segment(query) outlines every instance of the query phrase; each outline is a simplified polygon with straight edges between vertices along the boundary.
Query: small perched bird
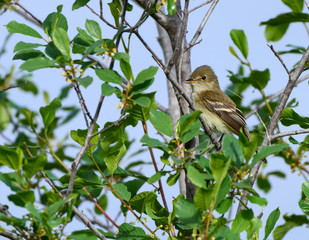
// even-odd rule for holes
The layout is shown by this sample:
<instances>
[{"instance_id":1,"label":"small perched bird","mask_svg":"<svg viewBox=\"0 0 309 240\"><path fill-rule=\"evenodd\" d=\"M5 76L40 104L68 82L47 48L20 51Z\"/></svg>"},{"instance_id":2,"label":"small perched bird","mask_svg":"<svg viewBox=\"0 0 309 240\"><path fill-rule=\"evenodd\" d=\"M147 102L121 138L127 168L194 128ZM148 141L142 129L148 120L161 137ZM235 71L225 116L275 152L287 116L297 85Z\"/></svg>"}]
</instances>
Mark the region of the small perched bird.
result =
<instances>
[{"instance_id":1,"label":"small perched bird","mask_svg":"<svg viewBox=\"0 0 309 240\"><path fill-rule=\"evenodd\" d=\"M245 119L241 111L237 107L233 101L222 91L221 91L217 77L211 67L204 65L194 70L190 78L184 82L192 85L193 89L192 98L195 105L197 109L201 111L208 125L212 130L223 134L228 133L240 134L240 129L242 128L245 135L250 142L251 137L246 127Z\"/></svg>"}]
</instances>

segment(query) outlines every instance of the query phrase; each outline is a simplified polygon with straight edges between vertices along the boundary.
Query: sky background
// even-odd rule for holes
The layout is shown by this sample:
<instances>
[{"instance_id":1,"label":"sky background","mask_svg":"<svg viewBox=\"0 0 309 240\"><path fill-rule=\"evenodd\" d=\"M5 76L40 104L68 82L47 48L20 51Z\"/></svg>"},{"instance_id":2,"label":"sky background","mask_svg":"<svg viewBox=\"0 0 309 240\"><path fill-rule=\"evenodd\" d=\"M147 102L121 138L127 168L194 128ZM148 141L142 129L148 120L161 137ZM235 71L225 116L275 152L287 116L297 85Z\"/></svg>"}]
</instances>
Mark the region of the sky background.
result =
<instances>
[{"instance_id":1,"label":"sky background","mask_svg":"<svg viewBox=\"0 0 309 240\"><path fill-rule=\"evenodd\" d=\"M212 66L218 77L223 91L230 84L227 70L237 71L240 62L228 52L229 46L233 45L230 35L230 29L243 29L247 35L249 48L249 60L253 69L263 70L269 67L271 74L271 79L265 90L267 95L278 91L285 87L288 77L281 64L268 47L264 35L264 27L259 26L260 22L274 17L279 14L291 11L279 0L241 0L227 1L221 0L213 12L200 37L204 41L192 48L191 57L192 69L205 64ZM267 194L260 192L262 196L268 198L268 204L264 211L263 222L265 222L270 212L280 206L281 215L277 225L285 223L282 219L283 213L293 214L303 214L298 205L301 193L301 185L305 180L296 173L291 174L290 170L280 158L270 158L267 168L262 172L283 171L287 175L286 179L270 178L272 186L271 191ZM33 0L31 1L21 1L21 4L39 19L43 21L49 13L56 11L57 5L64 4L63 13L67 18L69 26L68 36L72 39L77 33L76 26L84 28L86 19L96 20L101 25L103 38L112 38L113 32L104 25L88 9L84 8L71 12L73 1L45 1ZM42 93L45 89L49 94L51 100L59 95L60 89L68 84L61 75L62 71L52 69L44 69L33 72L33 79ZM150 53L146 51L136 38L132 36L131 49L131 63L134 75L151 65L157 66ZM299 23L291 24L286 34L280 42L272 43L277 51L286 49L286 44L292 44L307 47L308 43L308 35L303 25ZM5 55L0 57L0 73L5 74L13 63L16 67L16 72L22 61L12 61L14 45L19 41L45 43L26 36L14 34L11 38ZM17 89L10 89L9 94L17 103L38 112L39 108L44 105L42 94L35 96L21 92ZM163 60L163 55L157 40L157 30L154 22L150 17L139 31L146 41ZM108 97L104 102L98 122L102 126L107 121L116 121L119 116L119 110L115 107L120 102L114 97ZM299 105L295 110L303 116L308 116L308 82L306 81L294 90L290 98L298 97ZM101 81L95 78L93 84L85 90L81 89L90 112L94 112L99 98ZM167 97L166 80L160 69L157 74L153 86L146 92L157 91L156 97L162 105L167 106L168 101ZM190 13L188 27L187 40L190 41L208 8L207 6ZM15 13L7 12L0 17L0 45L1 47L7 32L5 25L14 19L18 22L26 23L24 19ZM284 239L304 239L303 237L308 235L308 230L304 227L298 227L291 230ZM86 128L82 114L69 125L64 126L71 129ZM70 96L62 102L63 106L78 105L78 98L72 90ZM301 56L283 55L283 59L289 70ZM130 139L136 139L136 147L140 146L138 139L144 134L141 127L129 132ZM246 102L259 97L259 93L251 88L245 92L244 101ZM165 187L168 202L178 195L178 186L172 188ZM134 4L134 11L127 14L128 21L134 23L139 16L135 11L138 7ZM73 229L87 229L83 224L78 222L65 230L69 231ZM0 194L0 202L12 207L5 194ZM145 167L143 170L148 178L154 174L154 169ZM248 121L249 130L257 121L254 115ZM119 208L118 199L116 204L109 203L107 212L114 208ZM20 209L14 207L10 209L12 213L20 217ZM280 127L282 131L298 129L296 125L289 128ZM8 188L0 183L1 192L9 192ZM190 8L203 2L196 0L191 2ZM91 1L90 5L95 9L98 9L97 1ZM57 132L59 138L64 137L65 129ZM31 27L43 34L42 30L28 22ZM255 215L259 214L262 208L254 207ZM106 7L104 12L106 18L111 20ZM155 131L151 131L150 136L157 138ZM297 136L296 139L302 140L305 136ZM148 152L142 158L149 159ZM79 209L86 209L88 205L84 205ZM156 155L158 160L160 155L157 151ZM11 135L10 129L6 132ZM260 235L264 235L262 229ZM1 145L4 140L0 139Z\"/></svg>"}]
</instances>

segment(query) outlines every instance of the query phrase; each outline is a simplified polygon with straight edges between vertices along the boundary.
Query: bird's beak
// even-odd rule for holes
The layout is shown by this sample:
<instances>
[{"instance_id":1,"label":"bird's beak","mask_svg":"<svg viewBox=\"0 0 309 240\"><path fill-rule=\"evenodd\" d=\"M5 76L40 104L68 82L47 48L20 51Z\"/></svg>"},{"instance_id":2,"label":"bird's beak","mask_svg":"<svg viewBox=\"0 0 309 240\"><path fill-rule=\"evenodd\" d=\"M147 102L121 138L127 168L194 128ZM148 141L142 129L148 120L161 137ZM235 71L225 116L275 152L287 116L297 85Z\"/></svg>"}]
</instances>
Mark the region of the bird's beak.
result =
<instances>
[{"instance_id":1,"label":"bird's beak","mask_svg":"<svg viewBox=\"0 0 309 240\"><path fill-rule=\"evenodd\" d=\"M186 80L185 81L186 84L191 84L196 82L196 80L190 79Z\"/></svg>"}]
</instances>

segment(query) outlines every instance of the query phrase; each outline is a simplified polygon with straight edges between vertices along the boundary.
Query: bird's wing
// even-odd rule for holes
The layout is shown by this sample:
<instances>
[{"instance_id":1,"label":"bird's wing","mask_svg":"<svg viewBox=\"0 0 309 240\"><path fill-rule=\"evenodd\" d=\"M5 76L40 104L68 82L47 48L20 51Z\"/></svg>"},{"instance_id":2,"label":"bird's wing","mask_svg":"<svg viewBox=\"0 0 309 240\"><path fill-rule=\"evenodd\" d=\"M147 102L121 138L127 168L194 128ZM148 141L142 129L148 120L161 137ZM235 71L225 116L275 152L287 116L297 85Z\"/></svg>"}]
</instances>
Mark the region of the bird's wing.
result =
<instances>
[{"instance_id":1,"label":"bird's wing","mask_svg":"<svg viewBox=\"0 0 309 240\"><path fill-rule=\"evenodd\" d=\"M224 99L222 99L223 95L220 94L220 99L218 94L214 91L207 91L205 94L205 92L201 95L202 97L203 102L207 108L209 110L217 115L232 129L238 134L239 134L241 128L245 129L246 125L245 119L242 113L236 106L232 100L226 95L224 93Z\"/></svg>"}]
</instances>

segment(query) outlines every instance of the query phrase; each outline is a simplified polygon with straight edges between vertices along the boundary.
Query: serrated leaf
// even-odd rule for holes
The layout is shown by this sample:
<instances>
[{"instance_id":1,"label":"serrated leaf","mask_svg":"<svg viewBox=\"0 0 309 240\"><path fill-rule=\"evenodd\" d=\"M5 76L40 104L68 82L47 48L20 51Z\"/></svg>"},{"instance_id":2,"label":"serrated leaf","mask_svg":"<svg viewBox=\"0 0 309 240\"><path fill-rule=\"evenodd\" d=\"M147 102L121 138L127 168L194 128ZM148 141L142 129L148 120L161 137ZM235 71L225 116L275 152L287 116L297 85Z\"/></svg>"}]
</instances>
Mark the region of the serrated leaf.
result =
<instances>
[{"instance_id":1,"label":"serrated leaf","mask_svg":"<svg viewBox=\"0 0 309 240\"><path fill-rule=\"evenodd\" d=\"M206 189L206 183L204 179L202 174L195 168L191 165L186 165L187 173L187 175L191 182L195 185L200 188Z\"/></svg>"},{"instance_id":2,"label":"serrated leaf","mask_svg":"<svg viewBox=\"0 0 309 240\"><path fill-rule=\"evenodd\" d=\"M228 157L235 163L237 168L240 169L242 162L243 164L244 159L244 155L240 144L239 143L239 142L233 135L229 134L225 136L223 140L222 145L224 155Z\"/></svg>"},{"instance_id":3,"label":"serrated leaf","mask_svg":"<svg viewBox=\"0 0 309 240\"><path fill-rule=\"evenodd\" d=\"M15 149L10 148L2 146L0 146L0 163L14 170L21 170L23 159L23 154L22 150L18 147Z\"/></svg>"},{"instance_id":4,"label":"serrated leaf","mask_svg":"<svg viewBox=\"0 0 309 240\"><path fill-rule=\"evenodd\" d=\"M154 80L154 77L158 69L158 67L150 66L150 67L141 71L137 76L134 82L132 90L132 93L135 94L143 92L145 90L150 87Z\"/></svg>"},{"instance_id":5,"label":"serrated leaf","mask_svg":"<svg viewBox=\"0 0 309 240\"><path fill-rule=\"evenodd\" d=\"M34 43L28 43L20 41L20 42L17 43L14 48L14 52L17 52L23 50L31 49L36 48L44 45L40 44Z\"/></svg>"},{"instance_id":6,"label":"serrated leaf","mask_svg":"<svg viewBox=\"0 0 309 240\"><path fill-rule=\"evenodd\" d=\"M114 186L113 186L116 191L123 200L128 201L129 201L131 197L131 193L128 191L127 186L126 186L122 183L116 183L118 184L114 184Z\"/></svg>"},{"instance_id":7,"label":"serrated leaf","mask_svg":"<svg viewBox=\"0 0 309 240\"><path fill-rule=\"evenodd\" d=\"M286 5L294 12L302 12L303 8L304 2L303 0L282 0L282 2Z\"/></svg>"},{"instance_id":8,"label":"serrated leaf","mask_svg":"<svg viewBox=\"0 0 309 240\"><path fill-rule=\"evenodd\" d=\"M280 211L278 207L277 209L273 210L269 216L266 222L265 231L265 233L264 240L268 239L267 238L270 234L274 227L280 216Z\"/></svg>"},{"instance_id":9,"label":"serrated leaf","mask_svg":"<svg viewBox=\"0 0 309 240\"><path fill-rule=\"evenodd\" d=\"M309 117L303 117L296 113L293 109L289 108L285 108L282 113L280 117L280 119L281 123L285 126L290 126L296 124L300 126L301 128L308 129L309 127Z\"/></svg>"},{"instance_id":10,"label":"serrated leaf","mask_svg":"<svg viewBox=\"0 0 309 240\"><path fill-rule=\"evenodd\" d=\"M57 28L61 28L67 32L68 30L68 24L65 16L59 12L53 12L47 16L43 23L43 28L45 33L48 34L52 39L53 33L53 31Z\"/></svg>"},{"instance_id":11,"label":"serrated leaf","mask_svg":"<svg viewBox=\"0 0 309 240\"><path fill-rule=\"evenodd\" d=\"M89 35L98 39L102 39L102 35L100 26L99 25L96 21L87 19L86 20L85 26L87 31L88 31Z\"/></svg>"},{"instance_id":12,"label":"serrated leaf","mask_svg":"<svg viewBox=\"0 0 309 240\"><path fill-rule=\"evenodd\" d=\"M282 151L288 147L288 144L286 143L282 143L277 145L266 146L260 149L254 156L251 165L250 163L250 167L253 167L255 164L268 156Z\"/></svg>"},{"instance_id":13,"label":"serrated leaf","mask_svg":"<svg viewBox=\"0 0 309 240\"><path fill-rule=\"evenodd\" d=\"M151 109L150 112L149 119L150 121L158 132L160 132L170 137L173 135L173 127L171 117L167 114L161 111L158 111L154 109Z\"/></svg>"},{"instance_id":14,"label":"serrated leaf","mask_svg":"<svg viewBox=\"0 0 309 240\"><path fill-rule=\"evenodd\" d=\"M131 226L131 225L127 223L122 223L124 224L121 224L118 230L119 230L117 236L117 240L129 240L134 239L138 240L147 239L147 236L143 229L139 227Z\"/></svg>"},{"instance_id":15,"label":"serrated leaf","mask_svg":"<svg viewBox=\"0 0 309 240\"><path fill-rule=\"evenodd\" d=\"M29 59L20 66L20 70L21 69L31 72L35 70L43 68L53 67L57 66L55 64L56 61L55 60L51 60L45 57L36 57L38 58L33 58Z\"/></svg>"},{"instance_id":16,"label":"serrated leaf","mask_svg":"<svg viewBox=\"0 0 309 240\"><path fill-rule=\"evenodd\" d=\"M188 226L191 227L199 227L201 223L202 224L200 211L197 210L194 205L190 200L187 200L182 198L178 198L175 208L176 208L176 216L180 219L183 224Z\"/></svg>"},{"instance_id":17,"label":"serrated leaf","mask_svg":"<svg viewBox=\"0 0 309 240\"><path fill-rule=\"evenodd\" d=\"M45 57L45 56L41 51L32 49L26 49L28 50L23 50L18 52L14 55L13 60L19 59L24 60L26 60L39 57Z\"/></svg>"},{"instance_id":18,"label":"serrated leaf","mask_svg":"<svg viewBox=\"0 0 309 240\"><path fill-rule=\"evenodd\" d=\"M117 150L111 153L109 153L106 157L106 163L108 170L111 175L113 175L114 172L117 168L119 162L125 154L127 150L127 149L124 143L119 150Z\"/></svg>"},{"instance_id":19,"label":"serrated leaf","mask_svg":"<svg viewBox=\"0 0 309 240\"><path fill-rule=\"evenodd\" d=\"M107 83L103 83L101 86L101 94L104 96L110 96L114 93L116 93L116 95L119 91L120 93L120 90L112 86Z\"/></svg>"},{"instance_id":20,"label":"serrated leaf","mask_svg":"<svg viewBox=\"0 0 309 240\"><path fill-rule=\"evenodd\" d=\"M72 10L75 10L80 8L81 7L85 6L90 0L77 0L73 3L72 8Z\"/></svg>"},{"instance_id":21,"label":"serrated leaf","mask_svg":"<svg viewBox=\"0 0 309 240\"><path fill-rule=\"evenodd\" d=\"M70 59L70 41L67 33L65 29L58 27L56 27L53 32L52 39L54 43L57 48L62 54Z\"/></svg>"},{"instance_id":22,"label":"serrated leaf","mask_svg":"<svg viewBox=\"0 0 309 240\"><path fill-rule=\"evenodd\" d=\"M303 182L301 189L302 187L302 190L308 200L309 198L309 182L305 182L304 184Z\"/></svg>"},{"instance_id":23,"label":"serrated leaf","mask_svg":"<svg viewBox=\"0 0 309 240\"><path fill-rule=\"evenodd\" d=\"M169 150L166 144L165 144L161 142L157 139L150 138L148 135L144 135L141 139L140 142L145 144L150 147L157 148L158 148L166 152L170 151Z\"/></svg>"},{"instance_id":24,"label":"serrated leaf","mask_svg":"<svg viewBox=\"0 0 309 240\"><path fill-rule=\"evenodd\" d=\"M265 207L266 206L268 202L267 203L267 199L256 196L248 195L247 198L251 203L256 204L262 207Z\"/></svg>"},{"instance_id":25,"label":"serrated leaf","mask_svg":"<svg viewBox=\"0 0 309 240\"><path fill-rule=\"evenodd\" d=\"M12 21L6 25L8 32L13 33L18 33L29 36L37 38L42 39L42 36L35 30L25 24L21 24L15 21Z\"/></svg>"},{"instance_id":26,"label":"serrated leaf","mask_svg":"<svg viewBox=\"0 0 309 240\"><path fill-rule=\"evenodd\" d=\"M215 199L215 192L213 188L207 189L202 188L198 188L196 191L196 193L194 195L194 206L198 209L202 211L206 211L208 210Z\"/></svg>"},{"instance_id":27,"label":"serrated leaf","mask_svg":"<svg viewBox=\"0 0 309 240\"><path fill-rule=\"evenodd\" d=\"M238 48L241 52L245 59L247 59L248 55L248 45L247 38L243 30L232 29L230 33L230 35L234 43Z\"/></svg>"},{"instance_id":28,"label":"serrated leaf","mask_svg":"<svg viewBox=\"0 0 309 240\"><path fill-rule=\"evenodd\" d=\"M156 173L150 177L147 181L147 183L152 184L158 181L161 177L166 175L168 172L169 171L160 171Z\"/></svg>"},{"instance_id":29,"label":"serrated leaf","mask_svg":"<svg viewBox=\"0 0 309 240\"><path fill-rule=\"evenodd\" d=\"M109 69L103 68L105 69L95 69L95 72L98 77L102 80L108 82L110 82L118 84L122 84L122 79L120 75L115 71Z\"/></svg>"},{"instance_id":30,"label":"serrated leaf","mask_svg":"<svg viewBox=\"0 0 309 240\"><path fill-rule=\"evenodd\" d=\"M249 228L251 219L254 217L253 211L250 209L246 209L248 210L243 210L239 211L237 215L232 224L232 229L231 227L232 232L236 233L240 233L244 231Z\"/></svg>"},{"instance_id":31,"label":"serrated leaf","mask_svg":"<svg viewBox=\"0 0 309 240\"><path fill-rule=\"evenodd\" d=\"M54 120L57 109L61 107L61 102L59 98L55 98L50 104L45 107L41 107L40 109L40 113L43 119L44 125L46 129L52 122Z\"/></svg>"}]
</instances>

